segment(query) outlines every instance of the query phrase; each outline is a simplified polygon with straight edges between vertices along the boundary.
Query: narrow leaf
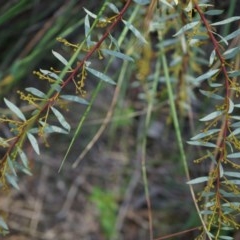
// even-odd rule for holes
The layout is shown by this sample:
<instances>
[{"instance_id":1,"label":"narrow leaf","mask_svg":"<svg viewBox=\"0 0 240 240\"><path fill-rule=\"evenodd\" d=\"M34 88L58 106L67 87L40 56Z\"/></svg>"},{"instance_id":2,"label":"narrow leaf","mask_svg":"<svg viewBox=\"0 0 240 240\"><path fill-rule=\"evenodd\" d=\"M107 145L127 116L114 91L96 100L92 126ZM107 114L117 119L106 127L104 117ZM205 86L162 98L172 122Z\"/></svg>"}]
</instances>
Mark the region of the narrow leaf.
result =
<instances>
[{"instance_id":1,"label":"narrow leaf","mask_svg":"<svg viewBox=\"0 0 240 240\"><path fill-rule=\"evenodd\" d=\"M25 168L28 168L28 159L25 153L19 148L18 149L18 153L22 162L22 163Z\"/></svg>"},{"instance_id":2,"label":"narrow leaf","mask_svg":"<svg viewBox=\"0 0 240 240\"><path fill-rule=\"evenodd\" d=\"M200 212L202 215L209 215L213 213L213 211L211 210L204 210Z\"/></svg>"},{"instance_id":3,"label":"narrow leaf","mask_svg":"<svg viewBox=\"0 0 240 240\"><path fill-rule=\"evenodd\" d=\"M228 153L227 158L240 158L240 152L236 152L236 153L229 154Z\"/></svg>"},{"instance_id":4,"label":"narrow leaf","mask_svg":"<svg viewBox=\"0 0 240 240\"><path fill-rule=\"evenodd\" d=\"M33 134L32 134L28 132L27 135L28 139L32 146L35 152L39 155L40 153L39 146L37 141Z\"/></svg>"},{"instance_id":5,"label":"narrow leaf","mask_svg":"<svg viewBox=\"0 0 240 240\"><path fill-rule=\"evenodd\" d=\"M224 11L224 10L213 9L213 10L206 11L204 14L211 16L218 15L222 14Z\"/></svg>"},{"instance_id":6,"label":"narrow leaf","mask_svg":"<svg viewBox=\"0 0 240 240\"><path fill-rule=\"evenodd\" d=\"M187 12L191 12L193 9L193 5L192 1L189 1L188 5L183 9Z\"/></svg>"},{"instance_id":7,"label":"narrow leaf","mask_svg":"<svg viewBox=\"0 0 240 240\"><path fill-rule=\"evenodd\" d=\"M32 128L27 132L34 134L38 134L39 133L39 129L36 127L37 128Z\"/></svg>"},{"instance_id":8,"label":"narrow leaf","mask_svg":"<svg viewBox=\"0 0 240 240\"><path fill-rule=\"evenodd\" d=\"M214 7L214 5L213 4L199 3L199 5L198 3L199 7L207 8L210 7Z\"/></svg>"},{"instance_id":9,"label":"narrow leaf","mask_svg":"<svg viewBox=\"0 0 240 240\"><path fill-rule=\"evenodd\" d=\"M64 129L57 126L46 124L45 122L39 121L39 122L44 128L44 132L49 134L53 133L68 134L69 132Z\"/></svg>"},{"instance_id":10,"label":"narrow leaf","mask_svg":"<svg viewBox=\"0 0 240 240\"><path fill-rule=\"evenodd\" d=\"M209 86L213 88L218 88L223 86L223 84L211 82L209 82Z\"/></svg>"},{"instance_id":11,"label":"narrow leaf","mask_svg":"<svg viewBox=\"0 0 240 240\"><path fill-rule=\"evenodd\" d=\"M239 53L240 47L235 47L233 48L232 48L224 52L223 55L225 59L229 59L233 58Z\"/></svg>"},{"instance_id":12,"label":"narrow leaf","mask_svg":"<svg viewBox=\"0 0 240 240\"><path fill-rule=\"evenodd\" d=\"M85 17L84 25L85 31L85 35L88 48L89 47L91 46L91 37L89 33L90 33L90 27L89 16L88 13Z\"/></svg>"},{"instance_id":13,"label":"narrow leaf","mask_svg":"<svg viewBox=\"0 0 240 240\"><path fill-rule=\"evenodd\" d=\"M232 124L231 125L232 128L240 128L240 122L238 122L240 121L236 122Z\"/></svg>"},{"instance_id":14,"label":"narrow leaf","mask_svg":"<svg viewBox=\"0 0 240 240\"><path fill-rule=\"evenodd\" d=\"M224 174L224 170L222 166L222 164L220 164L219 169L220 174L220 178L222 178Z\"/></svg>"},{"instance_id":15,"label":"narrow leaf","mask_svg":"<svg viewBox=\"0 0 240 240\"><path fill-rule=\"evenodd\" d=\"M224 97L221 96L214 93L210 91L200 90L202 89L198 90L205 96L210 97L208 98L212 98L218 100L224 100Z\"/></svg>"},{"instance_id":16,"label":"narrow leaf","mask_svg":"<svg viewBox=\"0 0 240 240\"><path fill-rule=\"evenodd\" d=\"M195 79L196 82L201 82L206 79L208 79L215 75L219 70L220 69L215 69L211 70L204 74L200 76Z\"/></svg>"},{"instance_id":17,"label":"narrow leaf","mask_svg":"<svg viewBox=\"0 0 240 240\"><path fill-rule=\"evenodd\" d=\"M169 66L173 67L174 66L175 66L181 62L182 62L182 56L175 56L173 60L169 63Z\"/></svg>"},{"instance_id":18,"label":"narrow leaf","mask_svg":"<svg viewBox=\"0 0 240 240\"><path fill-rule=\"evenodd\" d=\"M133 1L141 5L145 5L150 3L150 0L135 0Z\"/></svg>"},{"instance_id":19,"label":"narrow leaf","mask_svg":"<svg viewBox=\"0 0 240 240\"><path fill-rule=\"evenodd\" d=\"M190 139L192 140L197 140L205 137L211 135L220 131L220 129L209 129L211 130L205 131L203 132L198 134L195 136Z\"/></svg>"},{"instance_id":20,"label":"narrow leaf","mask_svg":"<svg viewBox=\"0 0 240 240\"><path fill-rule=\"evenodd\" d=\"M215 193L213 192L208 192L210 191L207 192L203 191L201 195L204 197L207 197L208 198L215 195Z\"/></svg>"},{"instance_id":21,"label":"narrow leaf","mask_svg":"<svg viewBox=\"0 0 240 240\"><path fill-rule=\"evenodd\" d=\"M234 227L231 227L225 226L220 228L223 230L230 231L230 230L234 230Z\"/></svg>"},{"instance_id":22,"label":"narrow leaf","mask_svg":"<svg viewBox=\"0 0 240 240\"><path fill-rule=\"evenodd\" d=\"M57 83L53 83L55 84L51 84L51 89L55 90L56 92L60 92L61 90L61 86Z\"/></svg>"},{"instance_id":23,"label":"narrow leaf","mask_svg":"<svg viewBox=\"0 0 240 240\"><path fill-rule=\"evenodd\" d=\"M161 2L167 6L171 8L173 8L173 6L168 2L166 1L168 0L160 0L160 2Z\"/></svg>"},{"instance_id":24,"label":"narrow leaf","mask_svg":"<svg viewBox=\"0 0 240 240\"><path fill-rule=\"evenodd\" d=\"M231 22L236 21L240 19L240 16L233 16L235 17L231 17L227 19L217 22L210 24L213 26L224 25Z\"/></svg>"},{"instance_id":25,"label":"narrow leaf","mask_svg":"<svg viewBox=\"0 0 240 240\"><path fill-rule=\"evenodd\" d=\"M229 184L229 183L233 184L240 185L240 180L227 180L222 182L225 182L223 183ZM240 203L239 202L239 204L240 204Z\"/></svg>"},{"instance_id":26,"label":"narrow leaf","mask_svg":"<svg viewBox=\"0 0 240 240\"><path fill-rule=\"evenodd\" d=\"M7 174L5 175L8 182L8 183L12 185L15 189L20 190L20 189L17 183L17 179L16 176L12 176L12 175Z\"/></svg>"},{"instance_id":27,"label":"narrow leaf","mask_svg":"<svg viewBox=\"0 0 240 240\"><path fill-rule=\"evenodd\" d=\"M228 240L234 240L234 238L229 236L219 236L219 239Z\"/></svg>"},{"instance_id":28,"label":"narrow leaf","mask_svg":"<svg viewBox=\"0 0 240 240\"><path fill-rule=\"evenodd\" d=\"M28 168L21 168L20 170L24 173L30 176L32 176L33 175Z\"/></svg>"},{"instance_id":29,"label":"narrow leaf","mask_svg":"<svg viewBox=\"0 0 240 240\"><path fill-rule=\"evenodd\" d=\"M240 116L230 116L231 118L236 120L240 120Z\"/></svg>"},{"instance_id":30,"label":"narrow leaf","mask_svg":"<svg viewBox=\"0 0 240 240\"><path fill-rule=\"evenodd\" d=\"M60 98L70 101L71 101L82 104L88 105L89 103L89 102L82 98L74 95L61 95Z\"/></svg>"},{"instance_id":31,"label":"narrow leaf","mask_svg":"<svg viewBox=\"0 0 240 240\"><path fill-rule=\"evenodd\" d=\"M108 6L114 13L119 14L119 11L117 7L115 7L117 6L112 3L107 2L109 3L107 3ZM144 0L148 2L150 1L148 0ZM147 4L147 3L146 2L146 4Z\"/></svg>"},{"instance_id":32,"label":"narrow leaf","mask_svg":"<svg viewBox=\"0 0 240 240\"><path fill-rule=\"evenodd\" d=\"M85 8L83 7L84 10L88 15L94 19L98 18L97 17L97 15L96 15Z\"/></svg>"},{"instance_id":33,"label":"narrow leaf","mask_svg":"<svg viewBox=\"0 0 240 240\"><path fill-rule=\"evenodd\" d=\"M129 28L138 40L141 40L139 41L146 44L147 42L143 35L131 24L128 22L124 20L122 20L123 22L126 26L127 27Z\"/></svg>"},{"instance_id":34,"label":"narrow leaf","mask_svg":"<svg viewBox=\"0 0 240 240\"><path fill-rule=\"evenodd\" d=\"M29 87L24 89L28 92L29 92L35 96L42 98L47 98L47 95L41 91L33 87Z\"/></svg>"},{"instance_id":35,"label":"narrow leaf","mask_svg":"<svg viewBox=\"0 0 240 240\"><path fill-rule=\"evenodd\" d=\"M198 120L203 121L209 121L222 115L224 113L221 111L217 111L213 112L204 117Z\"/></svg>"},{"instance_id":36,"label":"narrow leaf","mask_svg":"<svg viewBox=\"0 0 240 240\"><path fill-rule=\"evenodd\" d=\"M117 51L107 50L109 49L102 49L104 50L100 50L105 54L106 54L117 57L118 58L129 61L133 61L132 62L134 61L133 58L132 58L127 55Z\"/></svg>"},{"instance_id":37,"label":"narrow leaf","mask_svg":"<svg viewBox=\"0 0 240 240\"><path fill-rule=\"evenodd\" d=\"M118 52L119 50L120 52L120 48L116 39L110 34L109 33L109 37L111 41L111 44L110 44L112 47L112 43L114 45Z\"/></svg>"},{"instance_id":38,"label":"narrow leaf","mask_svg":"<svg viewBox=\"0 0 240 240\"><path fill-rule=\"evenodd\" d=\"M66 121L64 117L60 111L53 107L51 107L51 109L61 125L67 130L70 131L71 127L67 121Z\"/></svg>"},{"instance_id":39,"label":"narrow leaf","mask_svg":"<svg viewBox=\"0 0 240 240\"><path fill-rule=\"evenodd\" d=\"M189 184L198 184L203 182L207 182L209 179L209 177L207 176L202 176L204 177L199 177L191 180L186 183Z\"/></svg>"},{"instance_id":40,"label":"narrow leaf","mask_svg":"<svg viewBox=\"0 0 240 240\"><path fill-rule=\"evenodd\" d=\"M52 51L53 55L62 63L66 66L68 66L68 62L62 55L57 52L53 50ZM70 69L70 66L69 67Z\"/></svg>"},{"instance_id":41,"label":"narrow leaf","mask_svg":"<svg viewBox=\"0 0 240 240\"><path fill-rule=\"evenodd\" d=\"M13 163L9 156L8 155L7 160L9 168L15 177L16 175L17 177L16 171L15 171Z\"/></svg>"},{"instance_id":42,"label":"narrow leaf","mask_svg":"<svg viewBox=\"0 0 240 240\"><path fill-rule=\"evenodd\" d=\"M240 29L237 30L231 33L225 37L225 40L230 40L238 36L239 34L240 36Z\"/></svg>"},{"instance_id":43,"label":"narrow leaf","mask_svg":"<svg viewBox=\"0 0 240 240\"><path fill-rule=\"evenodd\" d=\"M229 98L228 97L229 102L228 107L228 113L231 114L232 113L234 109L234 105L233 101Z\"/></svg>"},{"instance_id":44,"label":"narrow leaf","mask_svg":"<svg viewBox=\"0 0 240 240\"><path fill-rule=\"evenodd\" d=\"M233 71L229 71L228 74L229 77L236 77L240 76L240 71L239 70L235 70Z\"/></svg>"},{"instance_id":45,"label":"narrow leaf","mask_svg":"<svg viewBox=\"0 0 240 240\"><path fill-rule=\"evenodd\" d=\"M21 120L26 121L26 119L21 110L14 104L5 98L4 97L4 101L8 108L20 118Z\"/></svg>"},{"instance_id":46,"label":"narrow leaf","mask_svg":"<svg viewBox=\"0 0 240 240\"><path fill-rule=\"evenodd\" d=\"M236 194L232 192L227 192L222 189L219 190L219 191L221 194L222 195L225 197L229 198L232 197L230 198L235 197L236 197Z\"/></svg>"},{"instance_id":47,"label":"narrow leaf","mask_svg":"<svg viewBox=\"0 0 240 240\"><path fill-rule=\"evenodd\" d=\"M226 145L229 147L231 152L233 152L233 148L232 144L228 141L225 141Z\"/></svg>"},{"instance_id":48,"label":"narrow leaf","mask_svg":"<svg viewBox=\"0 0 240 240\"><path fill-rule=\"evenodd\" d=\"M199 24L199 21L196 21L192 22L188 24L187 24L181 28L178 32L173 35L175 37L181 35L185 32L193 28L198 24Z\"/></svg>"},{"instance_id":49,"label":"narrow leaf","mask_svg":"<svg viewBox=\"0 0 240 240\"><path fill-rule=\"evenodd\" d=\"M209 201L211 202L207 202L205 205L206 208L208 208L216 204L215 201Z\"/></svg>"},{"instance_id":50,"label":"narrow leaf","mask_svg":"<svg viewBox=\"0 0 240 240\"><path fill-rule=\"evenodd\" d=\"M105 82L109 83L113 85L117 84L108 76L94 69L87 67L86 68L87 72L88 71L98 78L104 81Z\"/></svg>"},{"instance_id":51,"label":"narrow leaf","mask_svg":"<svg viewBox=\"0 0 240 240\"><path fill-rule=\"evenodd\" d=\"M89 17L88 13L85 17L84 27L85 29L85 37L89 37L90 27Z\"/></svg>"},{"instance_id":52,"label":"narrow leaf","mask_svg":"<svg viewBox=\"0 0 240 240\"><path fill-rule=\"evenodd\" d=\"M210 142L195 141L187 141L188 144L198 146L211 147L216 148L217 146L217 145Z\"/></svg>"},{"instance_id":53,"label":"narrow leaf","mask_svg":"<svg viewBox=\"0 0 240 240\"><path fill-rule=\"evenodd\" d=\"M232 133L231 131L231 134L227 137L231 137L239 134L240 132L240 128L235 129Z\"/></svg>"},{"instance_id":54,"label":"narrow leaf","mask_svg":"<svg viewBox=\"0 0 240 240\"><path fill-rule=\"evenodd\" d=\"M1 216L0 217L0 227L3 228L3 229L8 231L9 229L7 225Z\"/></svg>"},{"instance_id":55,"label":"narrow leaf","mask_svg":"<svg viewBox=\"0 0 240 240\"><path fill-rule=\"evenodd\" d=\"M225 172L224 173L225 177L226 176L240 178L240 172L233 172L227 171Z\"/></svg>"},{"instance_id":56,"label":"narrow leaf","mask_svg":"<svg viewBox=\"0 0 240 240\"><path fill-rule=\"evenodd\" d=\"M228 202L221 205L223 206L226 207L224 206L229 207L239 207L240 205L240 203L238 202Z\"/></svg>"},{"instance_id":57,"label":"narrow leaf","mask_svg":"<svg viewBox=\"0 0 240 240\"><path fill-rule=\"evenodd\" d=\"M173 46L178 43L179 40L174 38L170 39L163 40L162 45L164 47Z\"/></svg>"},{"instance_id":58,"label":"narrow leaf","mask_svg":"<svg viewBox=\"0 0 240 240\"><path fill-rule=\"evenodd\" d=\"M59 81L60 80L59 76L55 73L48 70L39 69L41 73L45 74L43 75L48 75L50 77ZM62 80L61 81L62 83Z\"/></svg>"},{"instance_id":59,"label":"narrow leaf","mask_svg":"<svg viewBox=\"0 0 240 240\"><path fill-rule=\"evenodd\" d=\"M220 38L222 42L223 42L227 45L225 46L228 46L228 42L224 37L217 33L212 31L212 33Z\"/></svg>"},{"instance_id":60,"label":"narrow leaf","mask_svg":"<svg viewBox=\"0 0 240 240\"><path fill-rule=\"evenodd\" d=\"M210 56L209 61L209 65L210 67L213 63L215 59L216 53L216 52L217 51L213 50Z\"/></svg>"}]
</instances>

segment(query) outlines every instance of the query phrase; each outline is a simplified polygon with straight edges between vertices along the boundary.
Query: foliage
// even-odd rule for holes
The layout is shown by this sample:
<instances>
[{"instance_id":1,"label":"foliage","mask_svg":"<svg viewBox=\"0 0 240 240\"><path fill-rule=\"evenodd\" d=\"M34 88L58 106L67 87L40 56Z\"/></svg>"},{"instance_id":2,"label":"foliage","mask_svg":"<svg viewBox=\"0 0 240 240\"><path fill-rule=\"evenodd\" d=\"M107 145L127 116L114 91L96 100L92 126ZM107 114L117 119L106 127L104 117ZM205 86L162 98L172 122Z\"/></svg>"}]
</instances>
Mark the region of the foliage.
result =
<instances>
[{"instance_id":1,"label":"foliage","mask_svg":"<svg viewBox=\"0 0 240 240\"><path fill-rule=\"evenodd\" d=\"M99 188L95 187L92 191L90 198L90 200L94 203L96 207L99 212L99 220L105 235L106 239L111 239L115 235L113 226L115 225L116 221L117 206L115 198L113 194L109 192L104 192Z\"/></svg>"},{"instance_id":2,"label":"foliage","mask_svg":"<svg viewBox=\"0 0 240 240\"><path fill-rule=\"evenodd\" d=\"M83 24L82 17L83 16L74 14L74 9L81 7L78 1L74 0L67 2L67 3L61 0L50 5L46 1L39 3L36 1L21 0L17 4L11 1L1 4L0 15L0 28L4 33L0 41L1 56L2 58L0 65L1 88L0 93L2 96L12 89L23 78L32 70L36 67L43 58L47 59L43 50L44 49L51 51L56 41L55 38L60 35L60 36L65 37L78 28ZM14 32L12 28L12 23L14 23ZM69 18L69 14L74 17Z\"/></svg>"},{"instance_id":3,"label":"foliage","mask_svg":"<svg viewBox=\"0 0 240 240\"><path fill-rule=\"evenodd\" d=\"M67 31L56 39L71 52L71 57L67 58L57 50L52 50L52 55L59 63L59 68L40 69L33 74L47 86L48 90L43 90L36 87L30 87L17 91L22 102L18 104L6 96L3 100L7 108L0 119L1 124L8 128L11 135L0 137L0 146L4 152L0 164L0 181L2 190L6 190L11 185L18 190L18 171L31 175L28 156L25 149L29 143L36 154L40 154L40 143L44 142L48 147L48 136L54 133L69 134L72 126L67 119L66 111L71 103L77 103L85 106L85 110L74 133L59 170L61 170L75 141L79 134L97 96L103 86L116 85L116 97L124 83L124 77L128 71L137 71L134 84L141 87L142 91L138 96L147 108L140 139L140 159L145 192L148 209L149 235L153 240L153 224L146 163L147 133L149 128L153 109L159 101L169 104L170 113L168 121L174 125L181 160L196 209L202 225L202 231L197 239L233 239L223 234L227 231L240 228L237 218L240 208L239 172L240 145L239 138L240 128L238 112L240 105L237 101L240 93L239 82L239 30L232 30L228 25L240 21L240 16L228 16L225 20L214 21L223 14L222 10L218 10L210 1L192 0L183 3L179 1L134 1L128 0L119 5L106 0L96 15L84 7L85 16L81 23L84 29L84 38L76 44L66 39ZM201 101L208 98L212 109L199 119L203 123L202 130L187 142L199 150L200 155L193 161L197 164L208 163L209 168L208 173L190 180L188 162L184 147L181 130L181 121L185 118L192 120L192 108L199 97ZM109 195L96 188L91 198L99 208L102 228L109 238L112 234L112 225L115 220L114 216L106 210L112 204L112 211L116 210L115 202ZM117 78L108 74L108 69L114 61L121 61L121 70ZM87 99L86 83L91 77L99 80L94 89L89 100ZM115 111L119 114L121 107L116 98L100 134L111 117L115 106L120 107ZM3 233L9 229L1 217L0 226ZM106 61L104 70L97 68L97 62ZM194 185L201 185L202 189L195 196ZM141 23L136 20L141 13L145 15ZM22 110L24 105L29 107L27 113ZM9 74L2 80L8 84ZM116 125L125 124L119 121ZM132 113L130 108L125 111ZM223 33L219 32L224 27Z\"/></svg>"}]
</instances>

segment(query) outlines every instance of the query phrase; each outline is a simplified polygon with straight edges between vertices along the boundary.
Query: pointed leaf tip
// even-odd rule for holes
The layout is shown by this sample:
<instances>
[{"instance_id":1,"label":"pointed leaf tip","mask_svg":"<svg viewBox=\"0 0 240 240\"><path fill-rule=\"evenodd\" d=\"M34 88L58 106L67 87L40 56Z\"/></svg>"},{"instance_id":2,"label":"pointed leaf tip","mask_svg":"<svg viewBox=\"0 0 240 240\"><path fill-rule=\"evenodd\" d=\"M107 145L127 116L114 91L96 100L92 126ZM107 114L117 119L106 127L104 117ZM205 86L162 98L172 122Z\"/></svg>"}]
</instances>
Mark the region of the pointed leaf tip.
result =
<instances>
[{"instance_id":1,"label":"pointed leaf tip","mask_svg":"<svg viewBox=\"0 0 240 240\"><path fill-rule=\"evenodd\" d=\"M53 107L51 107L51 109L61 125L68 131L72 130L71 129L71 126L70 125L66 120L60 111Z\"/></svg>"},{"instance_id":2,"label":"pointed leaf tip","mask_svg":"<svg viewBox=\"0 0 240 240\"><path fill-rule=\"evenodd\" d=\"M132 32L139 41L145 44L147 44L147 41L144 37L140 32L140 31L135 28L132 24L124 20L121 21L125 24L125 26L129 28L129 30L133 31Z\"/></svg>"},{"instance_id":3,"label":"pointed leaf tip","mask_svg":"<svg viewBox=\"0 0 240 240\"><path fill-rule=\"evenodd\" d=\"M14 104L5 98L4 97L4 101L8 108L14 113L19 117L17 118L19 118L24 121L26 121L26 119L24 115L20 109L21 108L19 108Z\"/></svg>"},{"instance_id":4,"label":"pointed leaf tip","mask_svg":"<svg viewBox=\"0 0 240 240\"><path fill-rule=\"evenodd\" d=\"M209 179L209 177L207 176L202 176L204 177L199 177L191 180L186 183L189 184L198 184L203 182L207 182Z\"/></svg>"},{"instance_id":5,"label":"pointed leaf tip","mask_svg":"<svg viewBox=\"0 0 240 240\"><path fill-rule=\"evenodd\" d=\"M53 50L52 51L53 55L62 63L66 66L68 66L68 62L62 55L57 52ZM70 65L69 68L71 68Z\"/></svg>"},{"instance_id":6,"label":"pointed leaf tip","mask_svg":"<svg viewBox=\"0 0 240 240\"><path fill-rule=\"evenodd\" d=\"M215 118L217 118L217 117L222 115L224 113L221 111L217 111L213 112L204 117L198 120L203 121L209 121Z\"/></svg>"},{"instance_id":7,"label":"pointed leaf tip","mask_svg":"<svg viewBox=\"0 0 240 240\"><path fill-rule=\"evenodd\" d=\"M103 73L91 68L87 67L86 68L87 72L88 71L98 78L105 82L109 83L113 85L116 85L116 83L108 76Z\"/></svg>"},{"instance_id":8,"label":"pointed leaf tip","mask_svg":"<svg viewBox=\"0 0 240 240\"><path fill-rule=\"evenodd\" d=\"M27 135L28 139L32 146L35 152L39 155L40 153L39 146L37 141L33 134L32 134L28 132Z\"/></svg>"},{"instance_id":9,"label":"pointed leaf tip","mask_svg":"<svg viewBox=\"0 0 240 240\"><path fill-rule=\"evenodd\" d=\"M199 21L193 21L195 22L190 22L192 23L187 24L181 28L178 32L173 35L173 37L175 37L181 35L185 32L193 28L198 24L199 24Z\"/></svg>"}]
</instances>

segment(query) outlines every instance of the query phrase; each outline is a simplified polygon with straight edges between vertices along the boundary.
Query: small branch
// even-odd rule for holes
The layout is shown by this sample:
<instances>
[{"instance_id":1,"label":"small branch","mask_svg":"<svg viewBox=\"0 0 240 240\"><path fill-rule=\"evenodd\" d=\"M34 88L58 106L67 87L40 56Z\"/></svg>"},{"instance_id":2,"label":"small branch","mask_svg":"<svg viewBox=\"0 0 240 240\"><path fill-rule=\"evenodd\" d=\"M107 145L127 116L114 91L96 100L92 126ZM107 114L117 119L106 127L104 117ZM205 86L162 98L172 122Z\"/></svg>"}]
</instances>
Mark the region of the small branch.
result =
<instances>
[{"instance_id":1,"label":"small branch","mask_svg":"<svg viewBox=\"0 0 240 240\"><path fill-rule=\"evenodd\" d=\"M62 86L62 90L77 74L79 70L84 64L93 54L94 53L98 50L103 42L109 35L114 28L122 18L125 12L126 12L132 1L133 0L128 0L123 8L115 19L115 20L108 28L104 34L96 44L91 50L91 51L87 53L85 57L83 59L77 66L73 71L71 74L63 84Z\"/></svg>"},{"instance_id":2,"label":"small branch","mask_svg":"<svg viewBox=\"0 0 240 240\"><path fill-rule=\"evenodd\" d=\"M216 56L219 58L220 62L220 66L224 75L225 79L226 93L226 98L230 97L229 96L229 79L226 68L225 63L226 65L225 60L222 55L220 51L219 45L217 41L212 32L211 27L209 24L202 11L196 2L195 0L194 2L194 6L198 13L202 21L205 26L210 39L213 44L214 48L214 49L216 52Z\"/></svg>"},{"instance_id":3,"label":"small branch","mask_svg":"<svg viewBox=\"0 0 240 240\"><path fill-rule=\"evenodd\" d=\"M64 89L74 78L78 73L78 72L83 66L86 61L99 49L101 45L111 32L121 20L124 14L127 10L131 4L132 0L127 0L126 4L124 6L117 16L114 21L107 29L103 35L93 48L86 55L83 59L76 67L72 72L69 77L65 80L61 86L61 89ZM46 103L44 101L42 105L41 104L41 108L37 113L37 114L32 117L28 120L26 121L29 121L24 128L24 131L17 135L16 138L9 147L6 153L2 159L0 167L0 169L4 169L1 167L2 166L7 163L6 162L7 158L19 143L23 143L26 136L26 133L41 116L43 112L56 102L60 94L60 92L56 92ZM2 170L0 171L0 178L3 174Z\"/></svg>"}]
</instances>

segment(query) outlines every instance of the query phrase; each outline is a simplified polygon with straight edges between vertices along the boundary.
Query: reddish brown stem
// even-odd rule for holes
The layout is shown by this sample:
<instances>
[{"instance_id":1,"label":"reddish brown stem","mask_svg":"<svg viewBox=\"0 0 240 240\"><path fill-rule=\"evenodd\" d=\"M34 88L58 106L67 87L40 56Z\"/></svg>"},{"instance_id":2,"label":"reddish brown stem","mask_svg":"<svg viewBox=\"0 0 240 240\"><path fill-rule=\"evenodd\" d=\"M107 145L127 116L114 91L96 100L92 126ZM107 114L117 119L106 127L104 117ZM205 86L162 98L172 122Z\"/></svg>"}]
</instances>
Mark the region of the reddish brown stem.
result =
<instances>
[{"instance_id":1,"label":"reddish brown stem","mask_svg":"<svg viewBox=\"0 0 240 240\"><path fill-rule=\"evenodd\" d=\"M72 81L86 61L99 49L101 45L104 41L109 35L110 33L121 20L123 16L129 7L132 1L133 0L127 0L127 2L114 20L114 21L107 29L103 35L93 48L86 55L83 59L76 67L72 72L68 78L64 81L61 87L61 89L63 89ZM7 151L3 158L1 160L1 166L5 164L7 159L7 156L10 155L13 150L23 135L22 131L16 138L10 146ZM47 108L54 104L59 94L59 92L57 92L54 96L50 98L48 102L44 105L42 107L34 119L35 122ZM1 171L0 173L0 178L1 176Z\"/></svg>"},{"instance_id":2,"label":"reddish brown stem","mask_svg":"<svg viewBox=\"0 0 240 240\"><path fill-rule=\"evenodd\" d=\"M110 33L122 18L125 12L126 12L132 1L133 0L128 0L122 9L119 13L117 17L116 17L114 22L109 26L104 34L101 38L91 50L92 51L88 52L81 62L80 62L63 84L62 87L63 88L76 76L80 68L83 67L84 64L93 54L95 52L99 49L104 40L107 38Z\"/></svg>"},{"instance_id":3,"label":"reddish brown stem","mask_svg":"<svg viewBox=\"0 0 240 240\"><path fill-rule=\"evenodd\" d=\"M194 6L197 11L198 12L201 19L207 30L207 32L212 43L213 43L214 49L216 51L216 55L220 61L221 65L222 66L220 66L225 78L226 96L226 98L229 98L230 89L229 88L229 78L227 72L227 70L225 64L225 60L222 55L220 51L219 45L213 33L212 32L211 27L204 15L201 9L196 2Z\"/></svg>"},{"instance_id":4,"label":"reddish brown stem","mask_svg":"<svg viewBox=\"0 0 240 240\"><path fill-rule=\"evenodd\" d=\"M220 70L223 74L225 81L225 93L226 91L225 100L226 108L224 112L224 115L222 120L221 129L218 135L217 141L216 142L217 148L215 152L215 156L217 163L217 167L216 188L216 202L219 207L218 210L218 215L220 216L222 215L221 202L220 186L221 184L220 167L221 163L224 159L226 152L225 148L225 144L227 136L228 128L228 114L229 104L230 92L229 79L227 71L226 64L225 60L220 50L220 46L213 33L211 26L208 21L205 17L201 9L198 4L194 0L194 7L198 13L207 31L209 37L213 45L216 52L216 57L219 59L220 63ZM220 221L219 220L219 225L221 225Z\"/></svg>"},{"instance_id":5,"label":"reddish brown stem","mask_svg":"<svg viewBox=\"0 0 240 240\"><path fill-rule=\"evenodd\" d=\"M213 33L212 32L211 27L204 15L201 9L196 2L195 2L194 6L198 13L203 23L207 30L207 32L216 52L216 56L217 56L220 62L220 67L225 79L225 88L226 92L225 99L226 107L227 105L225 112L226 115L223 120L217 143L218 149L219 149L223 150L224 146L224 143L227 136L228 122L228 118L227 114L229 103L230 92L229 79L226 67L226 63L224 58L221 53L219 45ZM224 151L221 151L219 159L221 160L224 155Z\"/></svg>"}]
</instances>

